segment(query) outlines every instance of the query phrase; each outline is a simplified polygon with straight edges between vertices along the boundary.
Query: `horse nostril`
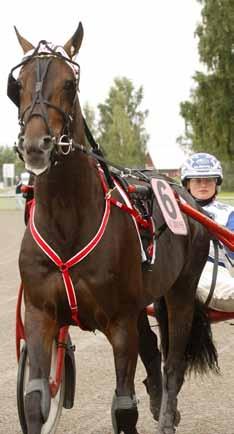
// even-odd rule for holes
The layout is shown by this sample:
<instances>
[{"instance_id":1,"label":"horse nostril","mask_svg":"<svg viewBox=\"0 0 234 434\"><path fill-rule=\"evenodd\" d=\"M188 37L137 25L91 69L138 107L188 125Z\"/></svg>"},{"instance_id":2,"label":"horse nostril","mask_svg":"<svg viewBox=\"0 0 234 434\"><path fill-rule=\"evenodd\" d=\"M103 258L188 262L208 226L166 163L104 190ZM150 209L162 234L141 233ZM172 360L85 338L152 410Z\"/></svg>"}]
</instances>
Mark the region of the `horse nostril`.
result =
<instances>
[{"instance_id":1,"label":"horse nostril","mask_svg":"<svg viewBox=\"0 0 234 434\"><path fill-rule=\"evenodd\" d=\"M24 145L23 147L24 141L24 136L20 136L18 142L18 147L22 152Z\"/></svg>"},{"instance_id":2,"label":"horse nostril","mask_svg":"<svg viewBox=\"0 0 234 434\"><path fill-rule=\"evenodd\" d=\"M43 137L42 142L41 148L44 150L46 150L50 149L50 148L52 144L52 139L50 135L47 135Z\"/></svg>"}]
</instances>

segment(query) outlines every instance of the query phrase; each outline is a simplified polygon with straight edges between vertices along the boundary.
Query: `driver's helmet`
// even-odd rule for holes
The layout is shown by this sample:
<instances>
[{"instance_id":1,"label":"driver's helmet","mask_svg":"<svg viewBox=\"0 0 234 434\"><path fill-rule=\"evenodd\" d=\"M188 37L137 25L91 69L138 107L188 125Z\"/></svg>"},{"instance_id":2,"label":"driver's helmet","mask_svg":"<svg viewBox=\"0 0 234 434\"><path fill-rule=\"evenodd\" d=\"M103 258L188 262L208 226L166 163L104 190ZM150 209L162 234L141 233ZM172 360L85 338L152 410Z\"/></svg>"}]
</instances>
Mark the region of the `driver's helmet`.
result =
<instances>
[{"instance_id":1,"label":"driver's helmet","mask_svg":"<svg viewBox=\"0 0 234 434\"><path fill-rule=\"evenodd\" d=\"M207 153L196 153L189 157L185 162L181 168L181 181L184 186L186 186L187 181L192 178L217 178L217 185L221 185L223 178L222 168L220 163L218 159L212 155Z\"/></svg>"}]
</instances>

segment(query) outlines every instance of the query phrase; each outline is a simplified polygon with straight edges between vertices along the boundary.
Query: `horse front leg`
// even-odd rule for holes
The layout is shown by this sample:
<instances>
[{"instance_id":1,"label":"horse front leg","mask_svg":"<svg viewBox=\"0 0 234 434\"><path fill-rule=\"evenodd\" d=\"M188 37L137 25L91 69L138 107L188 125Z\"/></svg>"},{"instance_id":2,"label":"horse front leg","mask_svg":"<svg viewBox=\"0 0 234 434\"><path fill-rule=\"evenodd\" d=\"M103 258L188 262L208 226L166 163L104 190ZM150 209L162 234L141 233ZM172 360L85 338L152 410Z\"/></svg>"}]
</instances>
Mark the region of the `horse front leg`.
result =
<instances>
[{"instance_id":1,"label":"horse front leg","mask_svg":"<svg viewBox=\"0 0 234 434\"><path fill-rule=\"evenodd\" d=\"M190 291L190 297L188 296L189 290L187 287L188 293L185 295L181 289L180 295L174 287L166 297L167 313L165 308L165 313L168 317L168 323L166 326L166 330L162 331L162 344L164 347L164 352L165 360L163 376L163 391L160 415L159 421L158 434L174 434L176 431L175 426L178 425L180 417L177 407L177 396L182 386L187 365L185 355L186 347L188 343L192 325L194 308L193 295Z\"/></svg>"},{"instance_id":2,"label":"horse front leg","mask_svg":"<svg viewBox=\"0 0 234 434\"><path fill-rule=\"evenodd\" d=\"M112 404L112 422L115 434L125 433L126 434L137 434L136 426L138 418L137 402L135 394L134 381L138 352L138 343L137 318L129 317L127 318L121 318L112 322L109 329L108 338L112 345L114 356L116 376L116 388Z\"/></svg>"},{"instance_id":3,"label":"horse front leg","mask_svg":"<svg viewBox=\"0 0 234 434\"><path fill-rule=\"evenodd\" d=\"M29 361L29 380L26 387L24 407L28 433L33 434L40 434L42 426L46 421L48 417L50 409L51 397L49 385L49 378L51 362L51 357L52 343L58 331L57 323L49 317L46 313L42 312L31 305L27 304L25 314L25 330Z\"/></svg>"}]
</instances>

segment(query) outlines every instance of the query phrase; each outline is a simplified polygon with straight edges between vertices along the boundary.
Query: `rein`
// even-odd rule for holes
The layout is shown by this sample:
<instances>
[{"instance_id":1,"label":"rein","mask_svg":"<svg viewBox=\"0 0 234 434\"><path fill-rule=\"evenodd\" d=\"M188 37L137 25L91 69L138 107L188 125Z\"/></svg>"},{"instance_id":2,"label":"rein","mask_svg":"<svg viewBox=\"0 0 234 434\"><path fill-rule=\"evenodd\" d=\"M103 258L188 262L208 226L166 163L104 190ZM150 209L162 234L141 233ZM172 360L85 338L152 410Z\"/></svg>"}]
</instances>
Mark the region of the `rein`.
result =
<instances>
[{"instance_id":1,"label":"rein","mask_svg":"<svg viewBox=\"0 0 234 434\"><path fill-rule=\"evenodd\" d=\"M218 271L218 261L219 257L218 246L219 245L218 240L214 239L211 241L213 242L214 250L214 263L213 268L211 285L208 296L205 302L205 305L208 307L211 300L213 296L216 284Z\"/></svg>"},{"instance_id":2,"label":"rein","mask_svg":"<svg viewBox=\"0 0 234 434\"><path fill-rule=\"evenodd\" d=\"M132 204L126 194L113 178L109 170L108 166L98 145L95 141L90 131L84 118L83 119L84 128L86 136L92 148L92 152L90 152L80 145L76 145L72 139L72 124L74 120L74 109L77 96L80 66L69 58L62 47L55 47L42 40L35 49L28 53L21 63L14 67L10 72L8 79L7 95L15 103L19 110L19 123L21 127L18 144L15 149L23 160L23 153L21 152L23 147L25 130L30 120L35 116L41 117L45 124L48 134L48 139L54 147L51 153L51 163L56 163L59 153L66 155L77 148L82 151L93 156L98 162L98 168L105 198L105 209L100 226L92 240L86 246L65 262L61 258L41 236L35 224L35 210L36 204L33 199L30 209L29 226L31 234L34 240L39 247L46 255L58 268L61 272L71 313L72 322L81 327L81 323L78 310L76 295L70 273L70 269L88 256L98 244L104 235L109 219L111 206L112 204L128 213L133 219L138 235L141 246L141 250L144 260L146 259L141 240L138 227L149 228L152 235L154 234L154 225L152 218L147 220L142 217L139 212ZM72 105L72 109L70 113L66 113L59 107L54 105L44 97L43 91L48 72L53 58L61 59L72 66L76 91L74 97ZM31 61L35 61L35 75L36 81L31 102L20 114L20 82L14 78L13 72L18 68L27 64ZM60 137L56 138L54 132L49 124L48 111L49 107L55 109L63 118L63 128ZM116 187L125 203L119 201L112 197L112 192ZM67 149L64 151L64 145Z\"/></svg>"},{"instance_id":3,"label":"rein","mask_svg":"<svg viewBox=\"0 0 234 434\"><path fill-rule=\"evenodd\" d=\"M102 169L98 168L105 198L105 208L100 227L92 240L84 248L71 258L64 262L42 237L38 231L35 224L35 201L33 201L30 216L30 231L36 243L61 271L71 312L72 319L76 325L81 326L75 292L69 270L85 258L95 248L102 238L104 234L109 220L111 205L113 205L128 213L133 219L141 245L141 249L143 250L138 226L150 230L152 239L155 239L156 233L153 220L152 218L144 218L132 204L127 195L118 183L114 180L108 167L108 165L120 171L122 175L127 174L147 182L151 181L146 175L138 170L119 167L105 159L98 145L92 135L84 118L83 119L85 134L91 146L92 150L88 150L84 146L74 143L72 139L72 125L74 112L74 108L78 89L80 68L78 64L69 58L62 47L55 47L42 40L35 49L24 58L22 62L13 68L9 74L7 94L16 105L20 108L20 83L14 78L13 73L16 69L23 66L32 60L35 60L36 70L36 82L31 104L25 108L23 112L19 116L19 121L21 128L19 136L19 145L16 150L22 158L20 147L24 140L24 132L27 125L34 115L42 118L44 122L49 135L48 138L54 146L51 156L52 163L56 162L56 156L59 152L64 155L69 154L72 150L77 149L95 158ZM52 59L56 57L63 60L71 66L74 74L75 91L71 113L64 112L61 108L50 103L43 95L43 87ZM179 206L181 211L197 220L204 225L220 239L229 249L234 250L233 238L234 234L227 236L227 230L222 229L210 219L183 202L176 194ZM49 124L48 115L48 108L54 108L62 117L64 122L60 137L56 138ZM214 290L216 279L217 271L214 270L211 288L206 304L210 301ZM124 200L124 202L119 201L112 196L112 192L116 187Z\"/></svg>"}]
</instances>

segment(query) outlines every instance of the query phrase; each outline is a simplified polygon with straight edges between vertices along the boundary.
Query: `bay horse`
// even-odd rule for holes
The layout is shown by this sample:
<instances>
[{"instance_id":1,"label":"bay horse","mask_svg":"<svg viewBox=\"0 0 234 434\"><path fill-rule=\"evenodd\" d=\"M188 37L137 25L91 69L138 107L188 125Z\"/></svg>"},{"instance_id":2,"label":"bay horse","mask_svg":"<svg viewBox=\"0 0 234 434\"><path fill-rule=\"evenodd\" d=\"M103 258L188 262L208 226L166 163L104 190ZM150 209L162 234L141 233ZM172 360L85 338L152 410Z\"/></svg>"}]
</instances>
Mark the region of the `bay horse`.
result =
<instances>
[{"instance_id":1,"label":"bay horse","mask_svg":"<svg viewBox=\"0 0 234 434\"><path fill-rule=\"evenodd\" d=\"M145 365L147 373L148 390L158 413L155 418L159 420L157 434L174 434L177 412L177 396L181 388L186 370L192 368L203 371L209 368L217 370L217 356L208 322L204 320L201 306L196 300L196 287L208 254L210 238L207 230L194 220L184 216L187 232L185 236L175 235L167 228L160 230L165 223L158 201L154 198L152 215L155 223L156 259L149 269L142 266L142 250L136 226L136 219L123 208L132 209L128 198L117 182L110 187L103 171L95 158L87 153L84 124L78 97L79 67L73 58L78 54L83 38L83 28L80 22L76 31L64 46L54 46L42 41L35 47L16 30L17 37L24 53L23 61L18 65L20 72L17 81L13 75L13 67L8 82L8 95L19 108L20 129L18 151L27 169L35 175L35 198L20 249L19 266L24 291L25 313L25 332L29 361L29 381L25 397L25 409L28 434L39 434L48 416L50 402L49 379L52 345L62 326L79 325L90 331L97 329L104 333L113 348L116 376L116 385L112 405L112 420L114 433L137 434L138 413L134 385L134 376L139 352ZM164 370L162 381L156 338L152 336L145 308L148 304L163 297L158 310L164 356ZM187 192L179 187L174 187L185 200L196 208L196 204Z\"/></svg>"}]
</instances>

